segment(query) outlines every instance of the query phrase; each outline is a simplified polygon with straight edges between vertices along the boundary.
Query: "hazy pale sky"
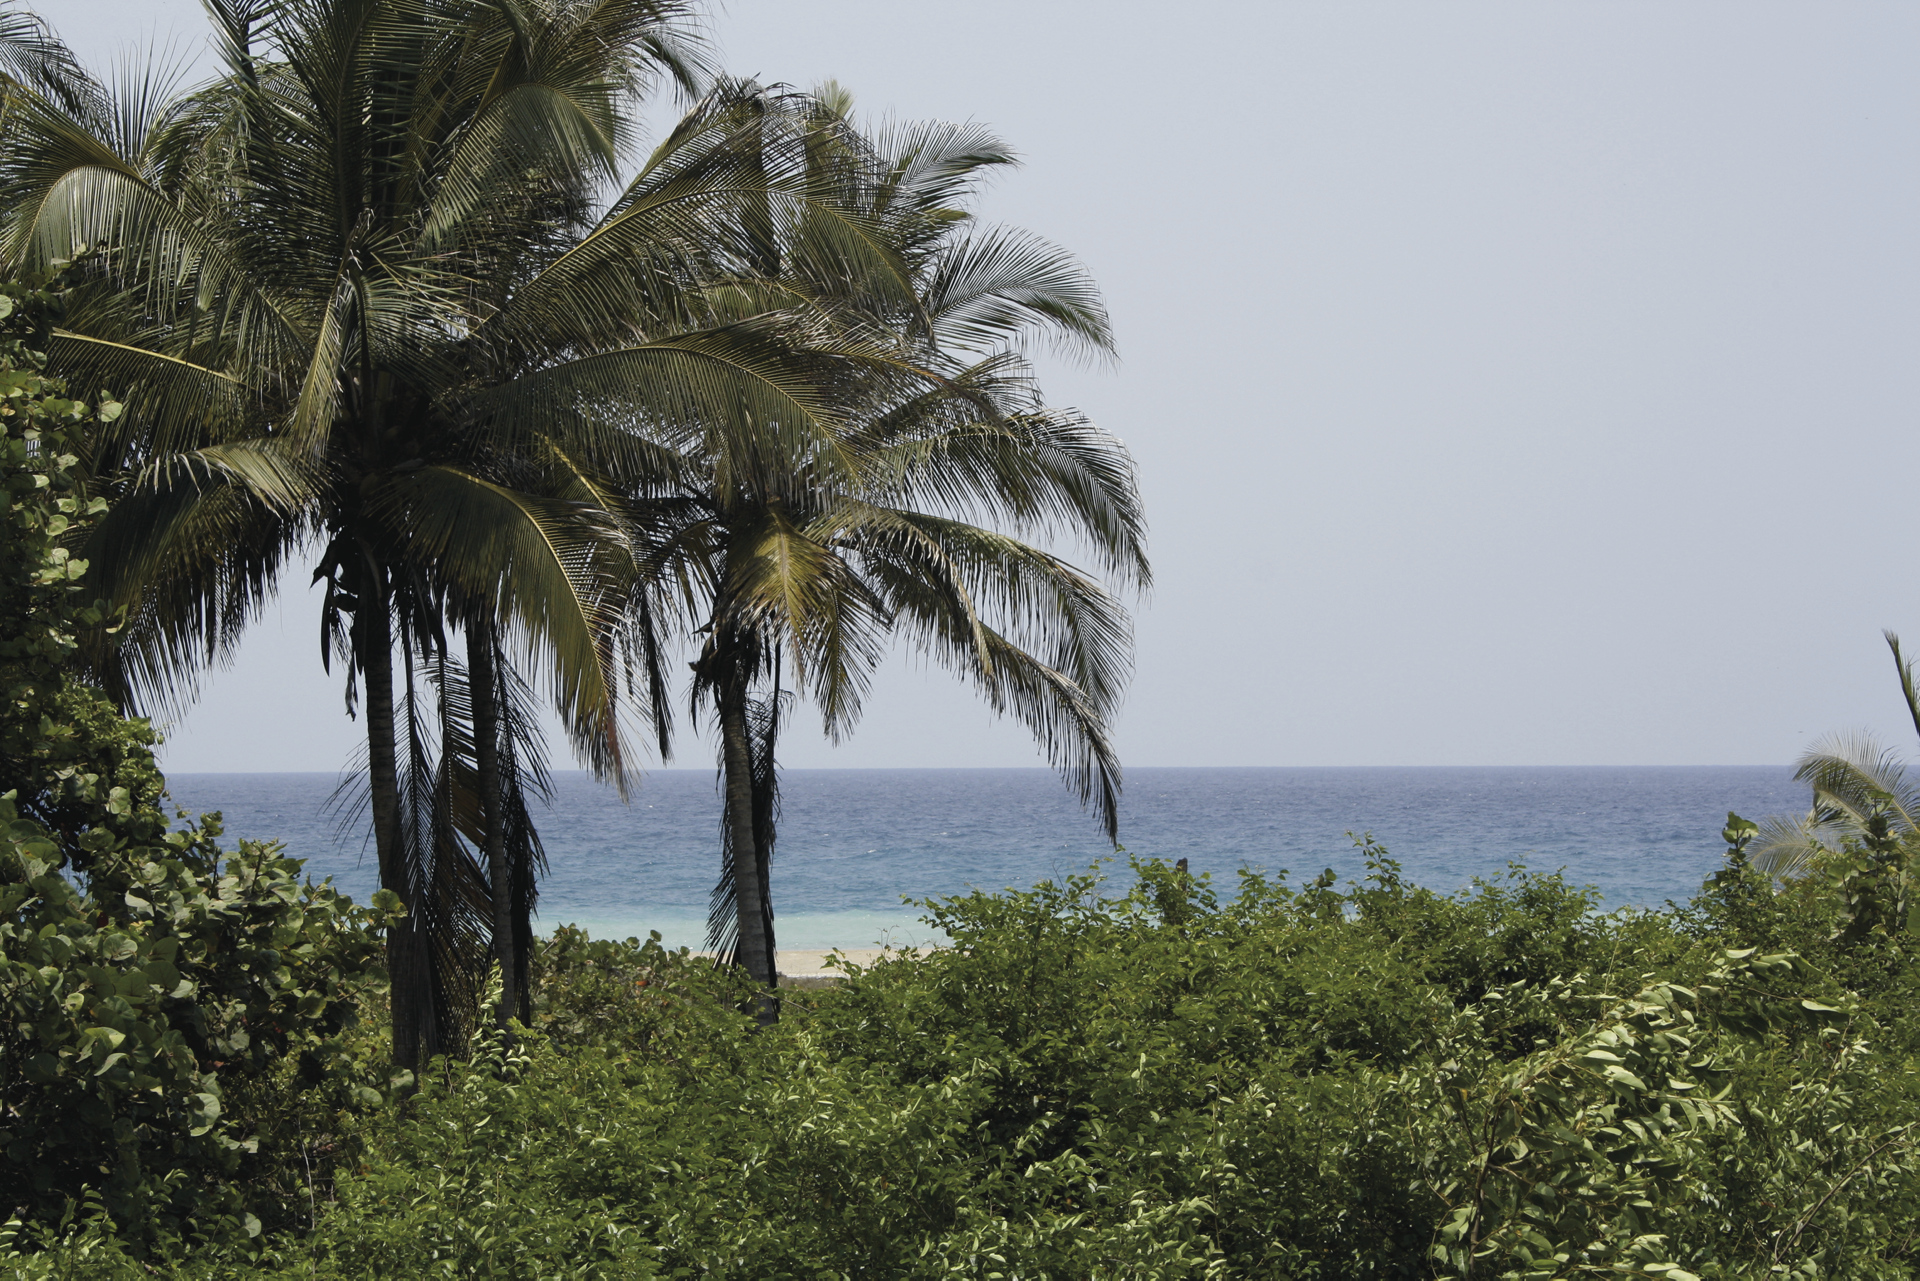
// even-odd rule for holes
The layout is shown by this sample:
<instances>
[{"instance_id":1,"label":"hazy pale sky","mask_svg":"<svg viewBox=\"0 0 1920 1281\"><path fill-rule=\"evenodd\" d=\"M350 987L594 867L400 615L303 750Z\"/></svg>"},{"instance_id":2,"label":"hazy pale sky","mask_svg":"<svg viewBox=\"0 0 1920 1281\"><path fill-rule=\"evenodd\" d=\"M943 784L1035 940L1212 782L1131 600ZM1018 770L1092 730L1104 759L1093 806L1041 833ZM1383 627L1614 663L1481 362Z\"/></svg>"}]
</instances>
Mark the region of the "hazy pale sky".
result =
<instances>
[{"instance_id":1,"label":"hazy pale sky","mask_svg":"<svg viewBox=\"0 0 1920 1281\"><path fill-rule=\"evenodd\" d=\"M1128 765L1786 763L1818 732L1863 725L1912 745L1880 628L1920 634L1914 487L1920 452L1920 5L1897 3L1411 3L968 3L732 0L711 28L728 70L805 86L836 77L870 114L977 119L998 127L1028 161L990 193L984 213L1041 232L1081 253L1105 289L1122 345L1117 369L1046 368L1050 399L1084 408L1135 452L1149 506L1157 589L1138 611L1138 671L1118 735ZM217 674L164 753L174 771L338 769L357 735L317 660L317 596L297 574L232 671ZM797 718L782 753L789 766L1028 765L1032 745L946 677L900 660L882 678L855 739L833 750ZM96 66L157 38L197 54L206 30L193 0L40 0L37 8ZM675 763L707 765L710 751L688 740Z\"/></svg>"}]
</instances>

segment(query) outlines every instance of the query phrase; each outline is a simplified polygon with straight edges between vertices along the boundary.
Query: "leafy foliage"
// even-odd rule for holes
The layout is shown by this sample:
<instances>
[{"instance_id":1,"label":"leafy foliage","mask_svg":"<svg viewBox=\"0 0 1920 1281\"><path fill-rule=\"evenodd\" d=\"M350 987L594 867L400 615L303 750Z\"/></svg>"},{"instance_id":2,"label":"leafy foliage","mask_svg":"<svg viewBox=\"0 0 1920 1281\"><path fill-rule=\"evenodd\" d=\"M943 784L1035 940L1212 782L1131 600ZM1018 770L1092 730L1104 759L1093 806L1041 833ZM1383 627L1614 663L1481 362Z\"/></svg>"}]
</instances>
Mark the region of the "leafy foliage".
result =
<instances>
[{"instance_id":1,"label":"leafy foliage","mask_svg":"<svg viewBox=\"0 0 1920 1281\"><path fill-rule=\"evenodd\" d=\"M76 628L101 623L101 606L83 602L85 564L67 549L103 504L79 499L73 471L79 436L118 408L69 398L64 384L46 375L41 350L62 298L45 278L0 287L0 500L0 681L9 696L0 711L0 1008L1 1198L24 1222L58 1223L85 1190L138 1241L160 1229L223 1232L238 1222L259 1230L237 1182L250 1159L260 1174L261 1132L285 1105L273 1083L315 1091L307 1104L369 1102L362 1071L343 1041L361 1002L378 983L374 917L328 887L301 884L298 863L251 841L223 858L217 818L170 831L147 725L121 719L101 693L75 680L68 667Z\"/></svg>"},{"instance_id":2,"label":"leafy foliage","mask_svg":"<svg viewBox=\"0 0 1920 1281\"><path fill-rule=\"evenodd\" d=\"M1920 1232L1919 1094L1907 1021L1915 974L1901 935L1846 941L1828 931L1815 896L1774 895L1743 905L1760 934L1809 936L1807 955L1742 945L1719 929L1727 900L1766 880L1737 862L1688 909L1597 914L1589 892L1523 870L1450 897L1407 885L1383 850L1370 847L1372 875L1358 886L1245 875L1231 899L1182 869L1138 861L1123 893L1098 875L927 904L951 945L849 972L838 990L789 993L785 1020L764 1029L742 1011L748 979L652 941L615 943L562 929L537 953L534 1018L463 1063L438 1061L406 1105L368 1114L359 1155L309 1222L247 1242L204 1243L167 1263L185 1277L469 1276L1551 1278L1909 1277ZM22 1257L22 1269L117 1246L76 1216L66 1241Z\"/></svg>"}]
</instances>

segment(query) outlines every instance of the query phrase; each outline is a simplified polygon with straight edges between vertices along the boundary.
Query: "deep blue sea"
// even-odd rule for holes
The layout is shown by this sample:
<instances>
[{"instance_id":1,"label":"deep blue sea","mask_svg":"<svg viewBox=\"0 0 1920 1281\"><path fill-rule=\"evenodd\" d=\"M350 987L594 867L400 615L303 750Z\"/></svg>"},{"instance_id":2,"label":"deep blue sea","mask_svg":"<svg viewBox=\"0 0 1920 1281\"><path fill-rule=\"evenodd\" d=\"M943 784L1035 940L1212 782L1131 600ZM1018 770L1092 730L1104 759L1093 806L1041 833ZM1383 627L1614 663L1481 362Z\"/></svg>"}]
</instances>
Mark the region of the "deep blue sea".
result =
<instances>
[{"instance_id":1,"label":"deep blue sea","mask_svg":"<svg viewBox=\"0 0 1920 1281\"><path fill-rule=\"evenodd\" d=\"M1611 907L1691 898L1722 857L1719 832L1730 808L1750 818L1805 809L1809 796L1784 767L1402 768L1136 768L1128 772L1120 835L1129 852L1172 860L1183 857L1229 892L1243 866L1305 882L1329 866L1346 879L1364 874L1348 832L1372 832L1419 884L1450 892L1519 862L1598 887ZM933 941L908 899L1031 884L1077 872L1110 853L1094 823L1048 770L793 770L783 774L783 813L772 877L779 946L816 948ZM540 924L577 923L599 935L628 936L658 930L669 945L699 946L718 857L718 795L712 770L668 770L646 775L627 804L581 773L556 774L554 805L537 820L553 865L540 899ZM327 802L339 780L332 774L176 774L169 780L175 802L192 812L223 811L229 845L239 836L279 838L317 880L327 877L361 900L376 886L375 859L362 829L343 833Z\"/></svg>"}]
</instances>

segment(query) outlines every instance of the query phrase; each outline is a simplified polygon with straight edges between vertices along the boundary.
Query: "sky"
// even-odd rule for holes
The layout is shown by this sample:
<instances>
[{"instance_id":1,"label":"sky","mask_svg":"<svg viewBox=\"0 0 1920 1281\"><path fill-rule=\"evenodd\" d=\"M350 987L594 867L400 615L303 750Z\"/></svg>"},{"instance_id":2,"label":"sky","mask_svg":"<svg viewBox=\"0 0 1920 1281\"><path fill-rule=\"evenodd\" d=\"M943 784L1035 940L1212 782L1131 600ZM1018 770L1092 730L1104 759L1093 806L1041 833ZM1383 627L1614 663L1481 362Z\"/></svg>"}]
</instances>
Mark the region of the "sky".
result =
<instances>
[{"instance_id":1,"label":"sky","mask_svg":"<svg viewBox=\"0 0 1920 1281\"><path fill-rule=\"evenodd\" d=\"M1913 747L1882 628L1920 635L1914 490L1920 462L1920 7L1907 3L1642 2L1385 4L1338 0L1189 5L735 0L712 13L709 32L728 70L805 87L837 78L870 117L973 119L992 124L1026 159L987 194L983 216L1028 227L1076 251L1105 289L1121 348L1112 368L1042 363L1049 400L1082 408L1131 448L1147 502L1156 585L1137 608L1137 673L1116 730L1122 761L1136 766L1786 764L1821 732L1864 727ZM318 661L317 593L295 575L240 656L167 736L170 771L335 770L350 756L357 732ZM791 767L1024 766L1040 762L1022 727L992 718L963 686L905 656L888 664L854 738L835 748L796 717L782 751ZM192 0L39 0L36 7L96 66L168 41L187 58L204 48L204 23ZM706 766L711 749L689 739L674 763Z\"/></svg>"}]
</instances>

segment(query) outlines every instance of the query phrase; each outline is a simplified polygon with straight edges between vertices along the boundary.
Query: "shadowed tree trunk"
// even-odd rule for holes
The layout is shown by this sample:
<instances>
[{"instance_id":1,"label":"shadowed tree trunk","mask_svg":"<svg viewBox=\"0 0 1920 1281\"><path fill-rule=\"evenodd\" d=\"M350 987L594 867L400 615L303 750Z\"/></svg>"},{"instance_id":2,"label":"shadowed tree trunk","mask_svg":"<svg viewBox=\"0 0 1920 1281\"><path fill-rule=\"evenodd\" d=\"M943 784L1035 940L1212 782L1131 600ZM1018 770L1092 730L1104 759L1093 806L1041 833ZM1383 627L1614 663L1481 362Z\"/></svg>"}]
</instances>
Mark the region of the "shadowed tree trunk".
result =
<instances>
[{"instance_id":1,"label":"shadowed tree trunk","mask_svg":"<svg viewBox=\"0 0 1920 1281\"><path fill-rule=\"evenodd\" d=\"M725 813L738 920L737 961L755 983L770 990L776 980L774 938L764 891L767 870L758 832L752 737L748 713L747 675L737 663L726 675L719 690L719 717L722 740ZM758 1002L757 1013L763 1023L771 1021L777 1009L770 994Z\"/></svg>"},{"instance_id":2,"label":"shadowed tree trunk","mask_svg":"<svg viewBox=\"0 0 1920 1281\"><path fill-rule=\"evenodd\" d=\"M381 884L400 898L406 914L388 928L386 947L389 974L393 1055L397 1065L413 1070L437 1048L431 1027L433 1020L427 940L419 926L416 887L410 884L400 801L394 715L393 639L385 574L374 552L364 549L365 577L356 602L353 625L356 659L362 675L368 750L369 795Z\"/></svg>"},{"instance_id":3,"label":"shadowed tree trunk","mask_svg":"<svg viewBox=\"0 0 1920 1281\"><path fill-rule=\"evenodd\" d=\"M521 1009L517 993L522 971L518 954L514 887L506 840L507 819L500 758L500 720L498 710L498 685L491 620L476 616L467 627L468 662L484 841L483 856L491 898L493 954L500 971L502 987L496 1018L502 1027Z\"/></svg>"},{"instance_id":4,"label":"shadowed tree trunk","mask_svg":"<svg viewBox=\"0 0 1920 1281\"><path fill-rule=\"evenodd\" d=\"M517 968L515 982L518 1005L518 1016L524 1024L532 1025L533 1020L531 990L531 958L534 946L534 936L531 918L537 890L536 868L532 859L516 858L510 861L512 901L512 923L514 952Z\"/></svg>"}]
</instances>

